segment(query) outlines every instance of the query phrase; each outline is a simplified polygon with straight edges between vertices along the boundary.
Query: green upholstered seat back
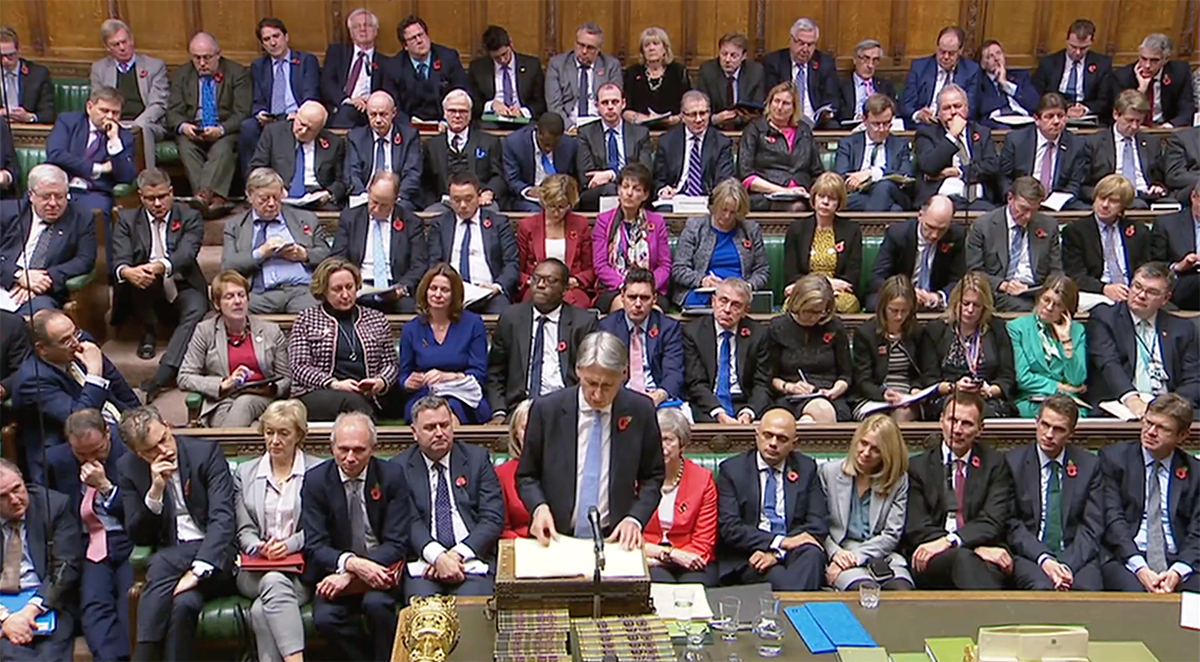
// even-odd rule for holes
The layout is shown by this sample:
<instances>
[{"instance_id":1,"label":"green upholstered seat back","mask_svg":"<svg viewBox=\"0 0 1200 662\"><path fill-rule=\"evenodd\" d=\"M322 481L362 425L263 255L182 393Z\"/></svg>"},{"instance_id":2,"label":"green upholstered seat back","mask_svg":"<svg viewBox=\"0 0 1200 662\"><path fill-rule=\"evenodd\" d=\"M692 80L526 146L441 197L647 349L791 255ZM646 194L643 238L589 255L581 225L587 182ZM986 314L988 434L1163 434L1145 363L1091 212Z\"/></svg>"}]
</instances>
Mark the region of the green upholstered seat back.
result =
<instances>
[{"instance_id":1,"label":"green upholstered seat back","mask_svg":"<svg viewBox=\"0 0 1200 662\"><path fill-rule=\"evenodd\" d=\"M87 78L57 78L52 81L55 98L55 110L59 113L84 110L91 91L90 82Z\"/></svg>"}]
</instances>

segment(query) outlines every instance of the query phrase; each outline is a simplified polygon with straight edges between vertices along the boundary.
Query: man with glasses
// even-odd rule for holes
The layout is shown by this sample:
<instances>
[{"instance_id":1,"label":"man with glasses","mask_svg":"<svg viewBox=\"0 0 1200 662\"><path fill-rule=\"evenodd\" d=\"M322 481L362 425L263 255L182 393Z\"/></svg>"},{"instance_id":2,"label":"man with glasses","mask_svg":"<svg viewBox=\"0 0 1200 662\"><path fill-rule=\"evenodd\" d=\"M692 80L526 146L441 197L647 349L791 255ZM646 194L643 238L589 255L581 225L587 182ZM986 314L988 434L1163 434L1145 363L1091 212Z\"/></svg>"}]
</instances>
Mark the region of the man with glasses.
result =
<instances>
[{"instance_id":1,"label":"man with glasses","mask_svg":"<svg viewBox=\"0 0 1200 662\"><path fill-rule=\"evenodd\" d=\"M850 120L863 121L867 114L865 106L871 96L878 94L888 97L895 102L896 97L894 85L890 80L878 78L875 74L884 53L881 43L874 39L866 39L856 45L853 59L854 69L850 76L841 80L838 110L838 119L844 123Z\"/></svg>"},{"instance_id":2,"label":"man with glasses","mask_svg":"<svg viewBox=\"0 0 1200 662\"><path fill-rule=\"evenodd\" d=\"M769 90L781 82L792 82L798 90L801 101L801 115L813 128L828 129L835 128L840 94L835 61L832 56L816 49L820 36L820 28L810 18L800 18L791 26L789 47L769 54L764 58L765 89ZM826 111L817 116L817 111L827 107Z\"/></svg>"},{"instance_id":3,"label":"man with glasses","mask_svg":"<svg viewBox=\"0 0 1200 662\"><path fill-rule=\"evenodd\" d=\"M1200 513L1200 463L1182 448L1194 418L1193 403L1174 393L1158 395L1146 408L1142 420L1139 440L1105 446L1100 453L1101 466L1108 483L1107 492L1110 516L1104 538L1106 560L1102 567L1105 590L1167 594L1179 591L1196 592L1200 587Z\"/></svg>"},{"instance_id":4,"label":"man with glasses","mask_svg":"<svg viewBox=\"0 0 1200 662\"><path fill-rule=\"evenodd\" d=\"M1180 318L1162 310L1169 300L1177 278L1164 262L1149 262L1136 270L1126 301L1092 308L1087 326L1087 354L1088 362L1087 399L1094 406L1116 400L1136 416L1142 416L1153 399L1167 392L1178 395L1193 408L1200 407L1200 354L1196 326L1192 320Z\"/></svg>"},{"instance_id":5,"label":"man with glasses","mask_svg":"<svg viewBox=\"0 0 1200 662\"><path fill-rule=\"evenodd\" d=\"M1033 85L1044 93L1055 91L1063 95L1070 104L1067 110L1067 116L1075 120L1089 114L1103 117L1105 109L1102 97L1106 81L1112 70L1112 61L1110 56L1091 50L1097 27L1090 19L1075 19L1068 28L1065 49L1042 57L1033 76Z\"/></svg>"},{"instance_id":6,"label":"man with glasses","mask_svg":"<svg viewBox=\"0 0 1200 662\"><path fill-rule=\"evenodd\" d=\"M596 23L587 22L580 25L576 32L574 51L556 55L551 58L547 66L545 82L545 96L548 110L560 115L568 127L580 126L580 119L600 115L596 103L596 94L601 86L607 83L623 86L623 75L621 65L617 58L601 52L603 44L603 31Z\"/></svg>"},{"instance_id":7,"label":"man with glasses","mask_svg":"<svg viewBox=\"0 0 1200 662\"><path fill-rule=\"evenodd\" d=\"M14 123L41 123L52 124L56 118L54 94L49 69L45 66L20 57L20 44L17 32L9 27L0 25L0 73L3 77L2 98L0 105L0 116Z\"/></svg>"},{"instance_id":8,"label":"man with glasses","mask_svg":"<svg viewBox=\"0 0 1200 662\"><path fill-rule=\"evenodd\" d=\"M399 88L405 92L397 98L402 110L415 120L437 121L441 113L440 101L453 89L470 90L470 83L457 50L431 41L426 22L418 16L410 15L403 20L397 28L397 36L403 47L403 51L397 55L395 64L398 71Z\"/></svg>"},{"instance_id":9,"label":"man with glasses","mask_svg":"<svg viewBox=\"0 0 1200 662\"><path fill-rule=\"evenodd\" d=\"M426 211L440 213L448 209L447 201L449 178L455 171L472 171L481 182L480 205L498 212L500 201L505 199L506 185L503 172L503 156L500 138L482 130L478 123L472 123L473 98L462 90L452 90L441 103L446 130L424 142L424 171L422 181L425 198Z\"/></svg>"},{"instance_id":10,"label":"man with glasses","mask_svg":"<svg viewBox=\"0 0 1200 662\"><path fill-rule=\"evenodd\" d=\"M863 107L865 131L854 132L839 141L835 161L835 171L845 177L849 195L846 209L852 211L901 211L911 208L911 199L906 191L914 175L911 148L907 139L890 135L896 108L894 100L886 94L876 93L865 100Z\"/></svg>"},{"instance_id":11,"label":"man with glasses","mask_svg":"<svg viewBox=\"0 0 1200 662\"><path fill-rule=\"evenodd\" d=\"M597 93L597 102L601 120L579 128L578 133L577 169L583 184L578 209L585 211L598 211L601 197L617 195L617 175L627 163L640 162L650 169L653 164L653 155L650 145L650 131L643 126L625 121L621 115L626 107L626 100L620 86L606 82Z\"/></svg>"},{"instance_id":12,"label":"man with glasses","mask_svg":"<svg viewBox=\"0 0 1200 662\"><path fill-rule=\"evenodd\" d=\"M768 351L768 329L749 317L752 289L744 279L734 277L723 280L712 297L712 313L687 322L683 330L687 398L696 422L739 423L747 426L771 405L769 390L771 369Z\"/></svg>"},{"instance_id":13,"label":"man with glasses","mask_svg":"<svg viewBox=\"0 0 1200 662\"><path fill-rule=\"evenodd\" d=\"M172 79L167 120L168 130L175 134L179 152L193 192L200 201L202 211L217 215L229 210L228 196L237 166L237 138L242 122L249 116L251 105L251 84L247 70L239 64L223 57L215 38L202 32L192 38L189 47L191 61L177 69Z\"/></svg>"},{"instance_id":14,"label":"man with glasses","mask_svg":"<svg viewBox=\"0 0 1200 662\"><path fill-rule=\"evenodd\" d=\"M684 93L681 103L683 122L667 131L659 139L653 170L658 201L670 200L678 195L707 197L718 183L734 176L732 142L723 133L710 125L711 107L708 97L695 89Z\"/></svg>"},{"instance_id":15,"label":"man with glasses","mask_svg":"<svg viewBox=\"0 0 1200 662\"><path fill-rule=\"evenodd\" d=\"M156 353L158 320L164 318L174 325L166 350L153 377L140 385L149 401L174 381L195 328L207 312L207 284L197 262L198 253L203 241L204 223L199 214L188 206L176 203L169 177L155 167L139 172L137 183L141 205L134 209L121 211L118 215L113 243L117 293L141 322L143 331L136 355L143 360L153 359Z\"/></svg>"}]
</instances>

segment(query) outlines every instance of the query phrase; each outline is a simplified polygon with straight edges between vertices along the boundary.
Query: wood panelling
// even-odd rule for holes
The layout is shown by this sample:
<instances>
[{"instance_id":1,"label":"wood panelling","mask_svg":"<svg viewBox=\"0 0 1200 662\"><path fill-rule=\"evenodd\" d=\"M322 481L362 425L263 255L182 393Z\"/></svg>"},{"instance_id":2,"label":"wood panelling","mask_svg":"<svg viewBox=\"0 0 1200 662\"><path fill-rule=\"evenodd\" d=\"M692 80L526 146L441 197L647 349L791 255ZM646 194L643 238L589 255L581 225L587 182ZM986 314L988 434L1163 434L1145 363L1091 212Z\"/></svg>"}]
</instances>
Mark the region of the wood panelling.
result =
<instances>
[{"instance_id":1,"label":"wood panelling","mask_svg":"<svg viewBox=\"0 0 1200 662\"><path fill-rule=\"evenodd\" d=\"M1062 48L1067 27L1077 17L1090 17L1099 27L1094 49L1113 54L1119 65L1133 60L1142 37L1149 32L1163 31L1176 42L1176 53L1194 61L1197 14L1200 0L0 0L0 22L19 30L26 56L45 61L61 70L79 70L104 53L99 40L99 23L108 16L119 16L133 27L139 49L175 65L187 60L187 39L199 29L213 33L227 56L247 63L260 54L253 26L264 16L277 16L289 25L292 47L322 55L328 42L346 40L344 19L357 6L367 6L380 17L379 51L390 55L401 50L395 27L410 12L423 16L435 41L458 49L466 61L481 53L480 34L490 22L507 27L519 51L547 57L573 47L575 30L582 21L596 22L605 32L604 52L621 57L627 64L636 61L640 31L651 25L668 30L677 59L693 68L716 55L721 34L740 30L751 38L753 56L788 46L790 25L800 16L810 17L822 27L820 49L835 54L841 71L850 69L854 45L866 37L881 40L887 54L880 73L900 79L913 59L933 53L938 30L956 23L968 30L968 44L976 46L989 37L1003 42L1012 67L1033 67L1038 56Z\"/></svg>"}]
</instances>

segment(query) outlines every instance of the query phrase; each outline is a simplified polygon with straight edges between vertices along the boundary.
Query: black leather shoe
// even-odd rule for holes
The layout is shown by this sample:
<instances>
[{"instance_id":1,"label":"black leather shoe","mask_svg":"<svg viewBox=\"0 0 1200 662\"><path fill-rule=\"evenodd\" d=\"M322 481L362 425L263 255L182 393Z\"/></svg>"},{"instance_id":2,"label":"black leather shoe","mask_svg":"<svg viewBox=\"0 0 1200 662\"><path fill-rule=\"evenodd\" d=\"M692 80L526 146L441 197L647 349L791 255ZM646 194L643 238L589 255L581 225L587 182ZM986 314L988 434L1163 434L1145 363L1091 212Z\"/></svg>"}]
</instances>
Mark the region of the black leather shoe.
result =
<instances>
[{"instance_id":1,"label":"black leather shoe","mask_svg":"<svg viewBox=\"0 0 1200 662\"><path fill-rule=\"evenodd\" d=\"M149 404L153 402L164 389L164 386L160 384L153 379L148 379L139 384L139 389L145 393L145 404Z\"/></svg>"},{"instance_id":2,"label":"black leather shoe","mask_svg":"<svg viewBox=\"0 0 1200 662\"><path fill-rule=\"evenodd\" d=\"M137 356L144 360L150 360L154 358L156 354L156 338L152 335L145 335L139 344L137 351Z\"/></svg>"}]
</instances>

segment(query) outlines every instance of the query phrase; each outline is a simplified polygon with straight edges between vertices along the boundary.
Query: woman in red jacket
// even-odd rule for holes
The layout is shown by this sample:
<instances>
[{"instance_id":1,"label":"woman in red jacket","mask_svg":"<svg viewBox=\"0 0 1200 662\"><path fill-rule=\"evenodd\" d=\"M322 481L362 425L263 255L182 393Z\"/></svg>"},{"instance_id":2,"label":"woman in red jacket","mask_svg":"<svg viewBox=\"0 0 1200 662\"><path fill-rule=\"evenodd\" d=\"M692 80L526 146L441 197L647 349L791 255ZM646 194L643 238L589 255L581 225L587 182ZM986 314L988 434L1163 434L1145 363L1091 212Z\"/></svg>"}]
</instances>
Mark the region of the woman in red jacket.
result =
<instances>
[{"instance_id":1,"label":"woman in red jacket","mask_svg":"<svg viewBox=\"0 0 1200 662\"><path fill-rule=\"evenodd\" d=\"M666 471L658 510L644 529L644 551L650 570L651 581L661 583L699 583L709 587L717 586L719 579L714 559L717 538L718 494L711 472L682 457L682 447L690 441L690 422L678 408L659 409L657 415L662 437L662 447Z\"/></svg>"},{"instance_id":2,"label":"woman in red jacket","mask_svg":"<svg viewBox=\"0 0 1200 662\"><path fill-rule=\"evenodd\" d=\"M505 518L501 538L522 538L529 537L530 515L518 495L516 483L516 471L522 449L531 401L527 399L518 405L509 420L508 443L508 452L510 459L495 469L502 488L505 504Z\"/></svg>"}]
</instances>

